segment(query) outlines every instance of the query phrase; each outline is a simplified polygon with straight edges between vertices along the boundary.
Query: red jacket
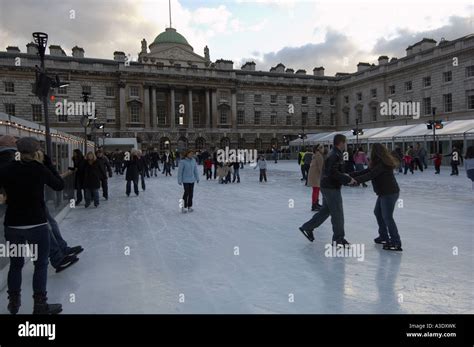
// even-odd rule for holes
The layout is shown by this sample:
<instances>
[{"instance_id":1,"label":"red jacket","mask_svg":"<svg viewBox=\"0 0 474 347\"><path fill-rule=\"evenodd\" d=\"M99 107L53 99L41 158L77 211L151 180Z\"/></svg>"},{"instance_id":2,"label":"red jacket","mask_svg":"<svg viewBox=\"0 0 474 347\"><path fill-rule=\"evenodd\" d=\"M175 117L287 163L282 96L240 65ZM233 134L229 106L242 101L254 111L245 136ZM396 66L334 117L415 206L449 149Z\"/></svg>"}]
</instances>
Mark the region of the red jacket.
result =
<instances>
[{"instance_id":1,"label":"red jacket","mask_svg":"<svg viewBox=\"0 0 474 347\"><path fill-rule=\"evenodd\" d=\"M435 160L434 161L434 165L439 166L441 165L442 160L442 156L441 154L438 154L434 155L431 159Z\"/></svg>"},{"instance_id":2,"label":"red jacket","mask_svg":"<svg viewBox=\"0 0 474 347\"><path fill-rule=\"evenodd\" d=\"M414 158L408 155L405 155L403 158L403 159L406 165L407 164L411 164L411 163L413 159Z\"/></svg>"},{"instance_id":3,"label":"red jacket","mask_svg":"<svg viewBox=\"0 0 474 347\"><path fill-rule=\"evenodd\" d=\"M204 161L204 165L205 169L212 169L212 161L211 159L207 159Z\"/></svg>"}]
</instances>

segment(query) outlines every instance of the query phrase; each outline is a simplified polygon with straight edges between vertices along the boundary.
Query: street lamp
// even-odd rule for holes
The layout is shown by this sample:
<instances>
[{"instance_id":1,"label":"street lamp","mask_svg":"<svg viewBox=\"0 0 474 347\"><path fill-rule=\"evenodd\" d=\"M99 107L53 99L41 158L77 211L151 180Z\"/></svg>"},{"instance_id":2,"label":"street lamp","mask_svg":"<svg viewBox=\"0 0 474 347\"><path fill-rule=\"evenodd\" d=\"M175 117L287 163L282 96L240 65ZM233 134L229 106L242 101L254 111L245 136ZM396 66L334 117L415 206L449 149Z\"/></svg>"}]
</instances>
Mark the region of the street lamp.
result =
<instances>
[{"instance_id":1,"label":"street lamp","mask_svg":"<svg viewBox=\"0 0 474 347\"><path fill-rule=\"evenodd\" d=\"M360 119L356 118L356 128L352 129L352 134L356 136L356 147L358 147L358 143L359 135L363 135L364 134L363 129L359 129L359 120Z\"/></svg>"}]
</instances>

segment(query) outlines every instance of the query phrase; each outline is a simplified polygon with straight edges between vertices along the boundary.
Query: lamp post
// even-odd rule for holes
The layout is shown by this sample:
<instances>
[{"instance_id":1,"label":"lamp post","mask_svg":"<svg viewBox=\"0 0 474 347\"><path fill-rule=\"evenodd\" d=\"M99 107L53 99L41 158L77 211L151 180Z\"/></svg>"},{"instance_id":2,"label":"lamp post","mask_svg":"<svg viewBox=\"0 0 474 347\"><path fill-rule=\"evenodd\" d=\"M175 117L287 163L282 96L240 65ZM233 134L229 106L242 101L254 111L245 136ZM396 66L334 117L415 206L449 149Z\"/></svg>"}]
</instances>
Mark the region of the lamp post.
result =
<instances>
[{"instance_id":1,"label":"lamp post","mask_svg":"<svg viewBox=\"0 0 474 347\"><path fill-rule=\"evenodd\" d=\"M436 142L436 122L435 118L436 114L436 107L433 107L432 110L432 115L433 119L432 119L433 137L433 145L434 149L433 153L436 154L438 149L438 146Z\"/></svg>"}]
</instances>

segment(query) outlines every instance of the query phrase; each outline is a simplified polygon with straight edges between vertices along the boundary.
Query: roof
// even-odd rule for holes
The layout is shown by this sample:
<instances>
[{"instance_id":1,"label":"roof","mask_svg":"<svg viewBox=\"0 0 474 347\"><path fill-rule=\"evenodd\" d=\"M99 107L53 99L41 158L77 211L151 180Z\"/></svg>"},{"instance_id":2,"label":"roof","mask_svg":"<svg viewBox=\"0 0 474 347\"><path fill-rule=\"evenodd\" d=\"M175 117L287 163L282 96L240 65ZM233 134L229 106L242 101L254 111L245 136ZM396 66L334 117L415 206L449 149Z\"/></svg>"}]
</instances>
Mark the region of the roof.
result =
<instances>
[{"instance_id":1,"label":"roof","mask_svg":"<svg viewBox=\"0 0 474 347\"><path fill-rule=\"evenodd\" d=\"M168 43L187 45L185 46L191 47L191 46L188 42L185 37L180 34L173 28L166 28L166 30L158 35L153 42L152 45L157 44L170 44Z\"/></svg>"}]
</instances>

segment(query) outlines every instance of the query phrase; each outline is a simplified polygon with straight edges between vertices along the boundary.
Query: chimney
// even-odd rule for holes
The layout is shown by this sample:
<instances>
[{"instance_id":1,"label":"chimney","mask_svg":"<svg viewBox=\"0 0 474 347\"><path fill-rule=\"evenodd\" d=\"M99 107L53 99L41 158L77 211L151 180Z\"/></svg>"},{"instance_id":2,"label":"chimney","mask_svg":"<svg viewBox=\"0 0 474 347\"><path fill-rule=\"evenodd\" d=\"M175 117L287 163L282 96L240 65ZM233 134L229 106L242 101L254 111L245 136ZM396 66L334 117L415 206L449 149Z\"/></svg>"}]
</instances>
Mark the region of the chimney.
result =
<instances>
[{"instance_id":1,"label":"chimney","mask_svg":"<svg viewBox=\"0 0 474 347\"><path fill-rule=\"evenodd\" d=\"M323 77L324 75L324 71L325 71L324 67L320 66L322 67L315 67L313 70L313 74L314 76Z\"/></svg>"},{"instance_id":2,"label":"chimney","mask_svg":"<svg viewBox=\"0 0 474 347\"><path fill-rule=\"evenodd\" d=\"M221 59L220 59L215 62L216 66L217 69L226 70L233 70L233 61Z\"/></svg>"},{"instance_id":3,"label":"chimney","mask_svg":"<svg viewBox=\"0 0 474 347\"><path fill-rule=\"evenodd\" d=\"M378 59L378 65L384 65L388 63L389 61L389 60L388 56L380 56Z\"/></svg>"},{"instance_id":4,"label":"chimney","mask_svg":"<svg viewBox=\"0 0 474 347\"><path fill-rule=\"evenodd\" d=\"M125 61L125 57L126 57L125 53L120 51L115 51L114 54L114 61L123 62Z\"/></svg>"},{"instance_id":5,"label":"chimney","mask_svg":"<svg viewBox=\"0 0 474 347\"><path fill-rule=\"evenodd\" d=\"M436 41L432 39L424 38L422 40L406 48L406 54L407 56L421 52L421 51L433 48L436 46Z\"/></svg>"},{"instance_id":6,"label":"chimney","mask_svg":"<svg viewBox=\"0 0 474 347\"><path fill-rule=\"evenodd\" d=\"M27 49L27 54L32 54L36 55L38 53L37 46L35 43L31 42L26 45Z\"/></svg>"},{"instance_id":7,"label":"chimney","mask_svg":"<svg viewBox=\"0 0 474 347\"><path fill-rule=\"evenodd\" d=\"M285 72L291 74L295 73L294 72L294 69L290 68L287 68Z\"/></svg>"},{"instance_id":8,"label":"chimney","mask_svg":"<svg viewBox=\"0 0 474 347\"><path fill-rule=\"evenodd\" d=\"M58 45L50 45L49 48L51 57L52 56L66 56L66 54L62 48Z\"/></svg>"},{"instance_id":9,"label":"chimney","mask_svg":"<svg viewBox=\"0 0 474 347\"><path fill-rule=\"evenodd\" d=\"M280 73L284 73L285 71L285 66L281 63L279 63L275 68L275 72Z\"/></svg>"},{"instance_id":10,"label":"chimney","mask_svg":"<svg viewBox=\"0 0 474 347\"><path fill-rule=\"evenodd\" d=\"M72 56L75 58L84 58L84 49L77 46L74 46L72 49Z\"/></svg>"},{"instance_id":11,"label":"chimney","mask_svg":"<svg viewBox=\"0 0 474 347\"><path fill-rule=\"evenodd\" d=\"M296 74L299 75L306 75L306 70L302 69L300 69L296 71Z\"/></svg>"},{"instance_id":12,"label":"chimney","mask_svg":"<svg viewBox=\"0 0 474 347\"><path fill-rule=\"evenodd\" d=\"M255 62L251 61L253 62L246 62L241 68L241 70L250 71L255 71L255 66L256 66Z\"/></svg>"},{"instance_id":13,"label":"chimney","mask_svg":"<svg viewBox=\"0 0 474 347\"><path fill-rule=\"evenodd\" d=\"M9 46L6 48L6 52L9 53L21 53L20 49L18 47L14 46Z\"/></svg>"},{"instance_id":14,"label":"chimney","mask_svg":"<svg viewBox=\"0 0 474 347\"><path fill-rule=\"evenodd\" d=\"M371 67L372 66L368 63L360 62L357 64L357 72L363 71Z\"/></svg>"}]
</instances>

